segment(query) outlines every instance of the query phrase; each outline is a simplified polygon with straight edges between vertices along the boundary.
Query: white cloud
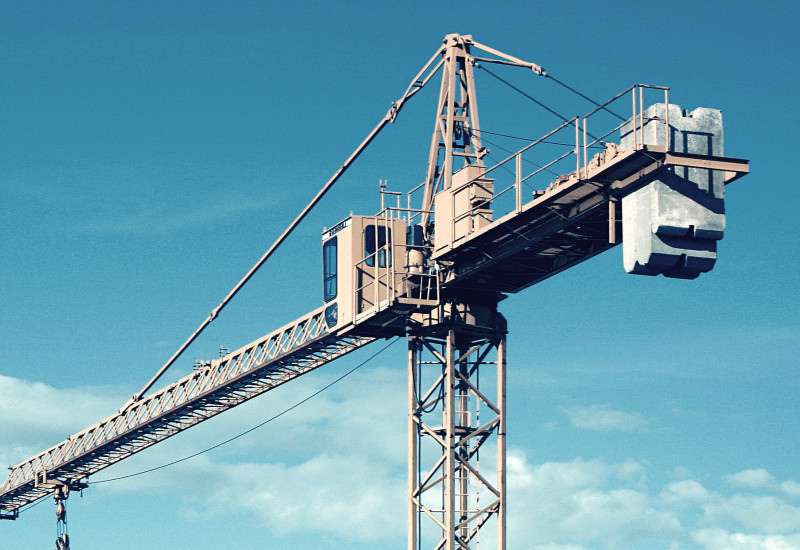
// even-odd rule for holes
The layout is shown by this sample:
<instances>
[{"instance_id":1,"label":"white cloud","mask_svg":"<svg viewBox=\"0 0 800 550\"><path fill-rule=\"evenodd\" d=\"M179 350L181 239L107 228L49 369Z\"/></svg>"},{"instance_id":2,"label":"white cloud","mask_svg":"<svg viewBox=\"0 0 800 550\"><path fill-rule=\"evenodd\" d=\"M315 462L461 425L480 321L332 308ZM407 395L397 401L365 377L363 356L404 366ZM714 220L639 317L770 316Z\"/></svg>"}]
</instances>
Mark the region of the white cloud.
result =
<instances>
[{"instance_id":1,"label":"white cloud","mask_svg":"<svg viewBox=\"0 0 800 550\"><path fill-rule=\"evenodd\" d=\"M671 478L679 480L686 480L692 477L692 473L689 469L682 466L676 466L671 473Z\"/></svg>"},{"instance_id":2,"label":"white cloud","mask_svg":"<svg viewBox=\"0 0 800 550\"><path fill-rule=\"evenodd\" d=\"M770 488L776 485L776 479L764 469L751 469L727 476L727 480L731 485L752 488Z\"/></svg>"},{"instance_id":3,"label":"white cloud","mask_svg":"<svg viewBox=\"0 0 800 550\"><path fill-rule=\"evenodd\" d=\"M121 396L107 388L84 387L59 389L40 382L31 382L11 377L0 375L0 460L10 464L16 464L64 440L70 435L79 431L112 414L123 402Z\"/></svg>"},{"instance_id":4,"label":"white cloud","mask_svg":"<svg viewBox=\"0 0 800 550\"><path fill-rule=\"evenodd\" d=\"M611 464L601 460L586 461L578 459L569 462L549 463L531 466L521 455L512 455L509 459L509 501L514 504L510 508L509 531L513 547L523 547L530 544L551 544L611 547L625 545L625 541L658 539L679 532L680 525L674 514L656 509L652 498L646 492L636 489L643 485L644 468L640 463L633 461Z\"/></svg>"},{"instance_id":5,"label":"white cloud","mask_svg":"<svg viewBox=\"0 0 800 550\"><path fill-rule=\"evenodd\" d=\"M749 530L769 534L784 534L796 531L800 532L800 508L793 506L774 496L757 496L737 494L705 506L705 514L710 523L716 525L726 525L731 523L745 527Z\"/></svg>"},{"instance_id":6,"label":"white cloud","mask_svg":"<svg viewBox=\"0 0 800 550\"><path fill-rule=\"evenodd\" d=\"M793 498L800 498L800 483L792 481L786 481L780 484L780 489L790 497Z\"/></svg>"},{"instance_id":7,"label":"white cloud","mask_svg":"<svg viewBox=\"0 0 800 550\"><path fill-rule=\"evenodd\" d=\"M253 456L260 456L263 462L279 462L292 465L305 462L324 452L334 455L363 454L367 459L404 467L406 458L405 424L406 420L406 402L403 370L377 367L359 371L300 406L240 438L210 453L211 460L236 461L250 461ZM319 371L301 377L188 430L116 466L108 475L120 475L145 469L195 453L239 434L292 407L316 392L341 373ZM179 467L190 467L186 462Z\"/></svg>"},{"instance_id":8,"label":"white cloud","mask_svg":"<svg viewBox=\"0 0 800 550\"><path fill-rule=\"evenodd\" d=\"M549 544L543 544L532 546L533 550L586 550L584 546L578 545L568 544L566 545L551 543Z\"/></svg>"},{"instance_id":9,"label":"white cloud","mask_svg":"<svg viewBox=\"0 0 800 550\"><path fill-rule=\"evenodd\" d=\"M683 506L684 505L693 505L706 503L712 495L701 484L693 480L685 480L671 483L661 492L660 498L667 504Z\"/></svg>"},{"instance_id":10,"label":"white cloud","mask_svg":"<svg viewBox=\"0 0 800 550\"><path fill-rule=\"evenodd\" d=\"M357 373L355 379L334 387L279 420L219 450L145 476L96 486L91 490L117 493L158 491L171 494L185 519L195 521L223 514L241 514L285 536L314 532L330 537L382 545L405 537L405 402L403 369L376 368ZM745 470L725 477L733 486L748 488L748 494L725 494L707 489L685 468L675 467L673 480L662 487L650 487L647 462L634 459L614 463L601 459L532 463L521 452L511 449L508 459L509 527L510 546L549 550L596 550L650 547L677 550L800 550L800 509L781 499L800 495L800 484L791 480L777 480L764 469ZM119 399L98 388L61 389L0 376L0 459L21 446L37 446L41 437L63 437L94 422L119 404ZM244 430L304 398L334 375L303 378L119 464L108 476L136 471L182 457ZM199 492L197 479L204 480Z\"/></svg>"},{"instance_id":11,"label":"white cloud","mask_svg":"<svg viewBox=\"0 0 800 550\"><path fill-rule=\"evenodd\" d=\"M642 426L648 423L640 413L615 410L606 405L592 405L590 406L577 406L564 409L572 425L577 428L598 431L627 430L632 430Z\"/></svg>"},{"instance_id":12,"label":"white cloud","mask_svg":"<svg viewBox=\"0 0 800 550\"><path fill-rule=\"evenodd\" d=\"M184 503L181 511L185 518L200 518L218 515L221 509L230 514L245 514L272 531L286 535L305 532L316 532L349 540L374 541L389 538L397 540L405 536L406 453L404 432L406 407L404 377L403 369L376 368L357 373L346 383L337 385L276 421L219 450L144 476L96 486L97 490L120 492L170 490ZM325 383L329 376L302 378L142 453L103 474L109 477L143 470L187 455L240 432L307 397ZM203 488L198 499L197 479L203 479Z\"/></svg>"},{"instance_id":13,"label":"white cloud","mask_svg":"<svg viewBox=\"0 0 800 550\"><path fill-rule=\"evenodd\" d=\"M306 462L290 466L278 463L221 464L202 459L189 470L176 470L169 474L169 482L187 496L192 495L191 502L183 507L183 514L195 517L211 517L223 510L234 515L245 513L272 531L283 534L313 531L341 537L345 540L373 541L402 538L405 533L405 470L398 472L357 454L349 455L323 453ZM201 499L196 496L198 474L206 480Z\"/></svg>"},{"instance_id":14,"label":"white cloud","mask_svg":"<svg viewBox=\"0 0 800 550\"><path fill-rule=\"evenodd\" d=\"M612 463L600 460L560 462L531 465L522 455L514 454L509 459L510 521L515 522L509 530L519 546L528 540L530 545L570 545L590 549L625 548L642 546L681 549L733 550L759 548L800 550L800 509L771 494L741 495L725 495L711 491L695 480L687 479L669 483L654 496L647 488L645 465L635 461ZM775 481L771 475L766 472L732 477L741 481ZM794 482L784 482L781 487L794 488Z\"/></svg>"},{"instance_id":15,"label":"white cloud","mask_svg":"<svg viewBox=\"0 0 800 550\"><path fill-rule=\"evenodd\" d=\"M703 529L692 534L692 539L706 550L800 550L800 534L788 535L770 535L735 533L730 533L720 529Z\"/></svg>"}]
</instances>

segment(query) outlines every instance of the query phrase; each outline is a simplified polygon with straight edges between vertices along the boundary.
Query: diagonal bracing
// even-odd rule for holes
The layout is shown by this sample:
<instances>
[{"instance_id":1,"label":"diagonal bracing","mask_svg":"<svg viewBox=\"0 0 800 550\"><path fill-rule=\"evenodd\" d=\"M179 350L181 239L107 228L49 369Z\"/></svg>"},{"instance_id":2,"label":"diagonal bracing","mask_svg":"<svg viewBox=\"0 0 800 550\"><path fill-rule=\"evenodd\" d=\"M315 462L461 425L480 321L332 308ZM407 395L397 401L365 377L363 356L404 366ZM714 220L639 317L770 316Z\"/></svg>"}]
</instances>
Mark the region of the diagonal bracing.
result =
<instances>
[{"instance_id":1,"label":"diagonal bracing","mask_svg":"<svg viewBox=\"0 0 800 550\"><path fill-rule=\"evenodd\" d=\"M328 334L321 308L238 350L208 364L168 386L144 398L28 460L13 467L10 476L0 488L0 510L12 512L52 492L52 479L77 486L86 477L173 435L327 363L373 341L373 337L356 336L350 333Z\"/></svg>"},{"instance_id":2,"label":"diagonal bracing","mask_svg":"<svg viewBox=\"0 0 800 550\"><path fill-rule=\"evenodd\" d=\"M485 539L491 548L505 549L505 322L495 308L490 307L485 315L472 314L484 307L464 304L441 309L409 335L409 494L408 509L409 549L416 550L419 545L448 550L476 548L479 533L490 525L497 543ZM492 446L494 453L481 462L481 450L485 452Z\"/></svg>"}]
</instances>

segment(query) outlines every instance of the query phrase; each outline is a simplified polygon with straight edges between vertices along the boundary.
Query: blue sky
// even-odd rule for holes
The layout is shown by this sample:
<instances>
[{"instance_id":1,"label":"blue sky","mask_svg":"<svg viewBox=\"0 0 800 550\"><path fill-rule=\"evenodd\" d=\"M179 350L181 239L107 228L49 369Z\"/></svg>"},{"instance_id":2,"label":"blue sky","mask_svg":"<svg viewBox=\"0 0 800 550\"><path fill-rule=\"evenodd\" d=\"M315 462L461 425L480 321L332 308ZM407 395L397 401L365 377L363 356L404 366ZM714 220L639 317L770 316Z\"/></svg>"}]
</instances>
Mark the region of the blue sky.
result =
<instances>
[{"instance_id":1,"label":"blue sky","mask_svg":"<svg viewBox=\"0 0 800 550\"><path fill-rule=\"evenodd\" d=\"M685 108L712 107L723 110L726 155L751 159L751 174L727 188L727 228L715 270L692 282L626 275L620 247L508 299L500 305L509 322L509 547L548 550L644 549L703 550L800 549L799 319L797 294L799 193L793 174L799 9L793 2L669 2L517 2L407 5L382 2L89 3L5 2L0 9L0 195L4 207L0 220L0 346L6 358L0 371L0 462L16 464L114 411L151 376L209 313L374 126L447 34L458 32L532 62L591 97L607 99L635 82L671 86L671 99ZM118 482L96 485L68 502L72 546L88 549L254 547L287 548L405 548L405 344L401 340L346 379L299 409L228 446L168 469ZM422 181L435 106L435 85L414 100L166 378L185 373L195 358L213 358L219 345L238 347L317 307L321 299L319 233L352 212L368 214L378 210L378 179L403 192ZM304 398L373 354L370 347L96 475L95 481L132 473L182 457L243 431ZM538 137L560 121L484 76L477 86L483 129ZM50 546L55 536L54 506L48 500L0 526L1 548L13 550ZM569 117L592 108L551 82L512 71L503 73L528 92Z\"/></svg>"}]
</instances>

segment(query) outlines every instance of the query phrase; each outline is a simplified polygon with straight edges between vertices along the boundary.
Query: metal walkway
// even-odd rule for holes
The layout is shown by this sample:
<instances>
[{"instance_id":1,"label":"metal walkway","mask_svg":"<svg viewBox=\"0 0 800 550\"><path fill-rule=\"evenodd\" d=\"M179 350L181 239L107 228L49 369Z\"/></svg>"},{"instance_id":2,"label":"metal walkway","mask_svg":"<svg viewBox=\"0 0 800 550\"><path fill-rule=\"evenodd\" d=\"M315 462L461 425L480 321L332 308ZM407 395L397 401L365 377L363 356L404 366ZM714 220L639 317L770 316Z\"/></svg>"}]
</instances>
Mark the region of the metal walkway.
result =
<instances>
[{"instance_id":1,"label":"metal walkway","mask_svg":"<svg viewBox=\"0 0 800 550\"><path fill-rule=\"evenodd\" d=\"M463 291L515 293L613 247L622 242L622 221L620 199L652 181L660 171L677 165L724 171L726 184L748 173L748 160L670 152L661 146L640 145L635 148L623 151L607 162L589 167L563 177L563 182L555 182L547 190L537 193L534 199L462 240L454 247L437 258L444 268L441 285L443 296Z\"/></svg>"},{"instance_id":2,"label":"metal walkway","mask_svg":"<svg viewBox=\"0 0 800 550\"><path fill-rule=\"evenodd\" d=\"M86 477L179 432L302 375L375 340L373 336L358 336L349 331L338 334L327 334L322 307L232 353L201 367L191 374L148 396L34 457L13 467L9 477L0 488L0 511L16 512L19 508L53 492L53 479L74 487L80 486Z\"/></svg>"}]
</instances>

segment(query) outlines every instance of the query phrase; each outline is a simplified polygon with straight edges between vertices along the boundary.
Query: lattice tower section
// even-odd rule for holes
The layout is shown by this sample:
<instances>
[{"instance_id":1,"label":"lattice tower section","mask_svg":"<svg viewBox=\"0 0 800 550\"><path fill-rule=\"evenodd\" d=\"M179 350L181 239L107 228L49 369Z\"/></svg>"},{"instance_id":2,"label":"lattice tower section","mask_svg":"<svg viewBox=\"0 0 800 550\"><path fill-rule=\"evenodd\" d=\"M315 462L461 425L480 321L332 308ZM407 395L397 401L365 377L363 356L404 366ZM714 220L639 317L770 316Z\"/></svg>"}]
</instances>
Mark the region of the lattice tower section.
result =
<instances>
[{"instance_id":1,"label":"lattice tower section","mask_svg":"<svg viewBox=\"0 0 800 550\"><path fill-rule=\"evenodd\" d=\"M495 308L448 304L432 314L409 337L408 367L409 417L408 431L409 449L408 549L413 550L424 548L443 549L506 548L506 451L505 434L506 412L506 321Z\"/></svg>"}]
</instances>

